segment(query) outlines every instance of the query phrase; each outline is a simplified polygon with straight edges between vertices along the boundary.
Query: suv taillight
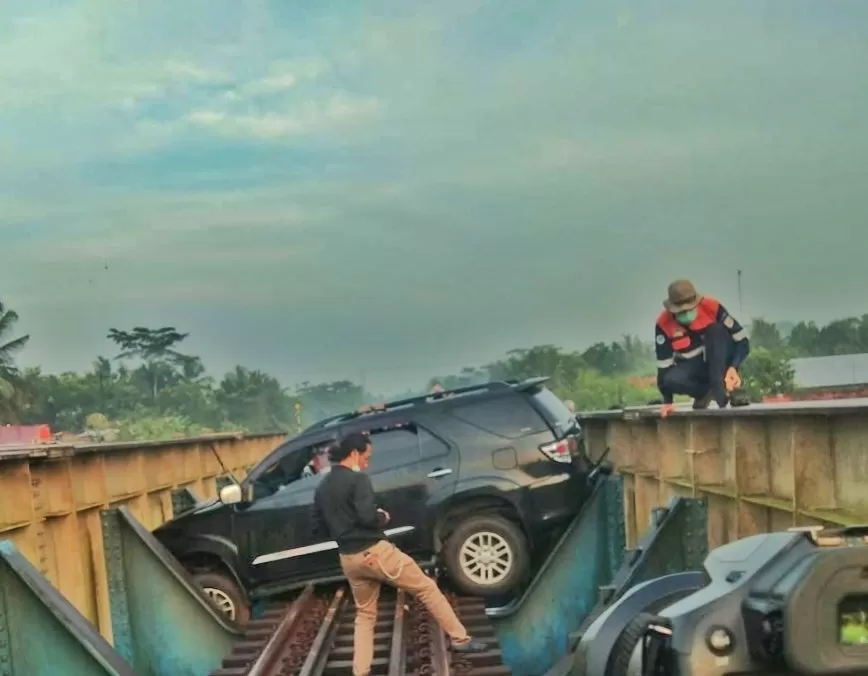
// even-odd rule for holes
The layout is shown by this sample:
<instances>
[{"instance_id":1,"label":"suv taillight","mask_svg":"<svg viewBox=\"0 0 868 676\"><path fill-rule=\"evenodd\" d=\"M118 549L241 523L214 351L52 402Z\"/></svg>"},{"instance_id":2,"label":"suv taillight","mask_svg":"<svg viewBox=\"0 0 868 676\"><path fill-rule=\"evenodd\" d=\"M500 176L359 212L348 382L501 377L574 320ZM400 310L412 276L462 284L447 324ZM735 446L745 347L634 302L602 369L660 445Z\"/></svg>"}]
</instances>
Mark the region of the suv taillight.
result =
<instances>
[{"instance_id":1,"label":"suv taillight","mask_svg":"<svg viewBox=\"0 0 868 676\"><path fill-rule=\"evenodd\" d=\"M546 444L540 445L540 450L548 457L556 462L565 463L571 463L572 459L572 455L576 449L576 439L572 436Z\"/></svg>"}]
</instances>

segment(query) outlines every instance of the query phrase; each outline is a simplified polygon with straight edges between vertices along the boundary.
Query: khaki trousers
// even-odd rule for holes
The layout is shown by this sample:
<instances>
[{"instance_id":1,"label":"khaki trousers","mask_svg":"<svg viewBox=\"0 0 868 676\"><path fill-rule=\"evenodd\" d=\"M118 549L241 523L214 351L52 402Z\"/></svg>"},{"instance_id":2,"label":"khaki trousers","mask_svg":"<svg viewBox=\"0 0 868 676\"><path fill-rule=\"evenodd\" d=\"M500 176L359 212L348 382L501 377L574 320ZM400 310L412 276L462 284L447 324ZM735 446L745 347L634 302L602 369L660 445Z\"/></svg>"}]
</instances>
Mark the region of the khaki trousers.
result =
<instances>
[{"instance_id":1,"label":"khaki trousers","mask_svg":"<svg viewBox=\"0 0 868 676\"><path fill-rule=\"evenodd\" d=\"M453 642L460 643L469 640L467 631L455 614L451 606L434 581L423 572L413 559L386 540L381 540L362 552L350 555L341 555L340 560L343 571L350 585L356 608L354 631L353 676L366 676L370 673L373 656L373 638L377 615L377 606L382 582L416 596Z\"/></svg>"}]
</instances>

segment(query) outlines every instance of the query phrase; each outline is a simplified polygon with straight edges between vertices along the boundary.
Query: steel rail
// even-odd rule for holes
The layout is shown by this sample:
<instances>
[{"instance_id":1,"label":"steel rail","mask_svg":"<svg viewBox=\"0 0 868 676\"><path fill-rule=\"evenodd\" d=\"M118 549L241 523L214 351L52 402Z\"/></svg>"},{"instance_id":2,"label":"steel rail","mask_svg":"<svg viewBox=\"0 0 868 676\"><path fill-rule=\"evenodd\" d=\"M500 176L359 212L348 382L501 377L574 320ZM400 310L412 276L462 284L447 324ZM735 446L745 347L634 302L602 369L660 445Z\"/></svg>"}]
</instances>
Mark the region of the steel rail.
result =
<instances>
[{"instance_id":1,"label":"steel rail","mask_svg":"<svg viewBox=\"0 0 868 676\"><path fill-rule=\"evenodd\" d=\"M345 606L347 587L341 587L336 592L323 620L319 630L311 646L307 657L300 671L298 676L319 676L324 670L331 652L331 648L337 633L338 625L338 620Z\"/></svg>"},{"instance_id":2,"label":"steel rail","mask_svg":"<svg viewBox=\"0 0 868 676\"><path fill-rule=\"evenodd\" d=\"M430 642L431 658L431 664L434 676L450 676L450 655L447 646L445 635L441 627L436 622L431 616Z\"/></svg>"},{"instance_id":3,"label":"steel rail","mask_svg":"<svg viewBox=\"0 0 868 676\"><path fill-rule=\"evenodd\" d=\"M405 620L406 615L405 610L406 596L404 591L399 590L396 592L394 618L393 623L388 671L386 676L405 676L406 667Z\"/></svg>"},{"instance_id":4,"label":"steel rail","mask_svg":"<svg viewBox=\"0 0 868 676\"><path fill-rule=\"evenodd\" d=\"M314 585L307 585L299 596L294 601L260 653L247 672L247 676L268 676L276 670L281 656L285 650L285 646L291 637L303 613L307 609L314 597Z\"/></svg>"}]
</instances>

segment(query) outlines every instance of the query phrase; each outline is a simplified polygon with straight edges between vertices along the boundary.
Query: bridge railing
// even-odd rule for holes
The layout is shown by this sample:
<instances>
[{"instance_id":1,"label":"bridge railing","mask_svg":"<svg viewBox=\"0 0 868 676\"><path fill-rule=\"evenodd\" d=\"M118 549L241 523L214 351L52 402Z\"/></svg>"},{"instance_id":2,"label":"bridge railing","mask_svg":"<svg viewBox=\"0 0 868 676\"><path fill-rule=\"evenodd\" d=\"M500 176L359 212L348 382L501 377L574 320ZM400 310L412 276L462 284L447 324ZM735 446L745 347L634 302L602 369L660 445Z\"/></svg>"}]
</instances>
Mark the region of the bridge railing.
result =
<instances>
[{"instance_id":1,"label":"bridge railing","mask_svg":"<svg viewBox=\"0 0 868 676\"><path fill-rule=\"evenodd\" d=\"M804 525L851 525L868 521L868 399L752 405L744 408L698 411L678 409L663 420L656 406L582 414L590 456L598 457L608 445L612 462L624 479L625 524L628 547L647 526L651 508L663 505L673 496L706 498L708 503L708 543L711 548L746 535Z\"/></svg>"},{"instance_id":2,"label":"bridge railing","mask_svg":"<svg viewBox=\"0 0 868 676\"><path fill-rule=\"evenodd\" d=\"M240 435L224 434L165 442L70 445L49 444L33 447L0 447L0 539L9 540L63 595L84 617L98 627L103 636L111 640L110 610L99 511L104 508L125 506L145 528L152 529L170 519L175 509L189 502L190 493L202 499L215 496L224 473L221 463L238 478L243 477L249 467L271 450L284 438L279 435Z\"/></svg>"}]
</instances>

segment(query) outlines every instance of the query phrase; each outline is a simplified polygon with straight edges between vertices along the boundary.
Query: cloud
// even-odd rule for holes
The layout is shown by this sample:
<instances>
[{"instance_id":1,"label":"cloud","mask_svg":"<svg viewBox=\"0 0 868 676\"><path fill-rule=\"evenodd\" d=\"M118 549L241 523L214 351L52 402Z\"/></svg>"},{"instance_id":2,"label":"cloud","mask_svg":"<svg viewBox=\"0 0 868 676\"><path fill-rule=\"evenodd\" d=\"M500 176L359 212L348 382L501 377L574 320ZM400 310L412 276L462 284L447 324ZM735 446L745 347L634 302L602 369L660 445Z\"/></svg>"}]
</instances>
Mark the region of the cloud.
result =
<instances>
[{"instance_id":1,"label":"cloud","mask_svg":"<svg viewBox=\"0 0 868 676\"><path fill-rule=\"evenodd\" d=\"M465 363L536 339L575 345L646 327L674 266L725 297L733 291L732 269L744 269L749 311L800 316L803 307L824 307L831 283L846 277L853 292L838 305L857 304L864 284L858 246L868 214L858 180L868 148L864 26L868 6L829 0L806 16L789 6L740 0L725 6L669 0L651 7L638 2L533 3L456 0L348 5L326 2L306 8L275 0L124 3L88 0L41 8L32 0L10 15L16 20L0 42L0 153L13 160L0 165L0 234L6 263L0 271L0 288L37 329L68 311L74 335L45 339L39 354L51 364L71 365L88 358L106 323L176 319L204 341L215 366L250 358L290 379L299 358L312 370L383 369L385 382L421 363ZM836 261L824 268L818 250ZM256 345L243 339L256 326ZM806 286L805 268L818 280Z\"/></svg>"},{"instance_id":2,"label":"cloud","mask_svg":"<svg viewBox=\"0 0 868 676\"><path fill-rule=\"evenodd\" d=\"M166 73L169 77L170 81L177 82L191 82L213 84L225 84L231 82L232 78L228 74L205 69L195 64L182 61L169 60L164 63Z\"/></svg>"},{"instance_id":3,"label":"cloud","mask_svg":"<svg viewBox=\"0 0 868 676\"><path fill-rule=\"evenodd\" d=\"M280 74L267 76L252 82L243 88L246 92L254 94L261 93L268 93L283 92L296 86L298 82L298 77L291 73Z\"/></svg>"},{"instance_id":4,"label":"cloud","mask_svg":"<svg viewBox=\"0 0 868 676\"><path fill-rule=\"evenodd\" d=\"M245 138L271 140L321 131L340 133L349 125L371 119L380 109L379 101L369 98L353 98L342 95L336 95L322 101L310 100L288 105L285 110L259 113L238 113L227 110L204 109L190 111L183 119L190 125L211 131L217 134L232 138Z\"/></svg>"},{"instance_id":5,"label":"cloud","mask_svg":"<svg viewBox=\"0 0 868 676\"><path fill-rule=\"evenodd\" d=\"M130 9L97 0L71 3L60 10L33 10L33 15L17 18L8 40L0 41L0 121L20 132L5 136L1 148L33 167L64 169L90 159L139 155L164 149L194 131L237 139L266 140L302 134L328 132L330 123L342 125L375 114L381 104L372 95L347 91L331 82L317 88L317 80L330 72L330 60L322 55L287 54L250 58L251 52L238 49L247 40L226 35L221 43L197 42L195 32L225 34L227 25L211 4L194 32L177 36L166 26L186 19L187 10L159 2L131 15ZM257 17L252 9L238 17L244 23ZM44 136L41 145L31 142L36 134ZM237 12L226 2L227 18ZM55 113L64 110L61 121Z\"/></svg>"}]
</instances>

